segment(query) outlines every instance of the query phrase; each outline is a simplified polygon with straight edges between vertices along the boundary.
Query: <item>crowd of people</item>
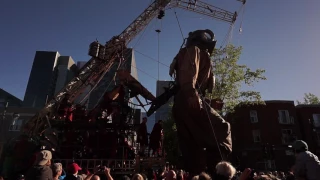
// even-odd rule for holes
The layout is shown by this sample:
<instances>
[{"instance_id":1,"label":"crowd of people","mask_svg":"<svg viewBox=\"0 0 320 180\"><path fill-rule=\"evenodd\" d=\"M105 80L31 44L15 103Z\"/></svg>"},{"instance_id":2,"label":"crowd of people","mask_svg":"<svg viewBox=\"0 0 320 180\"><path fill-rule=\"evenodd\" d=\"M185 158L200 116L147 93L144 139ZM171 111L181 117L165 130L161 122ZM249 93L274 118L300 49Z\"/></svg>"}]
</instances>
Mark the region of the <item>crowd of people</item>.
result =
<instances>
[{"instance_id":1,"label":"crowd of people","mask_svg":"<svg viewBox=\"0 0 320 180\"><path fill-rule=\"evenodd\" d=\"M287 173L281 172L259 172L249 168L245 169L243 172L237 171L235 167L231 163L224 161L218 163L215 168L215 173L210 175L205 172L203 172L197 175L186 172L180 169L177 169L173 166L166 165L164 168L156 170L151 169L145 169L138 173L133 175L120 175L122 176L113 175L110 168L97 166L93 171L89 171L80 167L77 163L68 164L65 168L61 163L52 163L52 153L47 150L43 150L38 153L35 163L25 175L22 175L17 179L22 180L97 180L104 179L111 180L115 179L136 180L163 180L161 179L170 180L253 180L320 180L320 162L317 156L308 151L308 146L304 141L298 140L292 146L296 154L296 161L291 171ZM3 180L3 177L0 177L0 180Z\"/></svg>"}]
</instances>

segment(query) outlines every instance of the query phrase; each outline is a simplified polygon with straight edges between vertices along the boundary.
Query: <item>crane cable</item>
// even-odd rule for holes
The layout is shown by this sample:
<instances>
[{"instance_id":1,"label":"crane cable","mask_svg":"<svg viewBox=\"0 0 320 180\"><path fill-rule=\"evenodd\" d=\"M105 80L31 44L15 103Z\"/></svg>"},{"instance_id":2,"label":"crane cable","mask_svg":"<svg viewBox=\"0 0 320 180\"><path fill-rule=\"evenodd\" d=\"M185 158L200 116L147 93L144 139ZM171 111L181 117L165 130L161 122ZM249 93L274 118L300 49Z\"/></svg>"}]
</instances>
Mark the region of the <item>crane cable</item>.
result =
<instances>
[{"instance_id":1,"label":"crane cable","mask_svg":"<svg viewBox=\"0 0 320 180\"><path fill-rule=\"evenodd\" d=\"M224 160L220 146L218 142L217 138L213 125L211 121L211 118L210 118L207 106L210 107L210 103L209 105L205 100L203 96L200 96L200 99L203 101L201 102L207 104L204 107L204 108L206 112L207 117L211 127L212 132L214 136L217 147L222 161ZM183 35L181 26L176 12L175 13L176 17L180 31L183 39L184 39L184 36ZM196 71L195 66L193 70ZM197 85L199 85L198 82L197 83L196 81ZM187 52L189 55L188 49ZM197 87L200 88L200 86Z\"/></svg>"},{"instance_id":2,"label":"crane cable","mask_svg":"<svg viewBox=\"0 0 320 180\"><path fill-rule=\"evenodd\" d=\"M158 57L157 63L158 61L158 68L157 66L158 70L158 82L160 79L160 35L162 28L162 19L158 19L159 22L160 20L160 27L154 31L158 32L157 33L157 40L158 42L157 47L158 45L157 49L158 47L157 51L158 55L157 59Z\"/></svg>"},{"instance_id":3,"label":"crane cable","mask_svg":"<svg viewBox=\"0 0 320 180\"><path fill-rule=\"evenodd\" d=\"M239 34L243 33L242 32L242 27L245 11L246 3L243 3L238 12L241 13L242 13L241 18L239 30Z\"/></svg>"}]
</instances>

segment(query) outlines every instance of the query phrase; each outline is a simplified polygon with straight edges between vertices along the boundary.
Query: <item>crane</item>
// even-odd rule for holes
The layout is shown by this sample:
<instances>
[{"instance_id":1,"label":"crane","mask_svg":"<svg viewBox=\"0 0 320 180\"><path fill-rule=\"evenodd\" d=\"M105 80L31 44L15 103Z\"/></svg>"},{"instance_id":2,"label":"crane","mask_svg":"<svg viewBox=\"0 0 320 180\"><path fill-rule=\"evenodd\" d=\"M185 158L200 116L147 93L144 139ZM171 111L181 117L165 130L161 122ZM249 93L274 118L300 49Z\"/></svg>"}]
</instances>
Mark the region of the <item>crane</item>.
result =
<instances>
[{"instance_id":1,"label":"crane","mask_svg":"<svg viewBox=\"0 0 320 180\"><path fill-rule=\"evenodd\" d=\"M96 41L91 43L89 49L89 54L91 58L80 70L78 75L74 78L51 99L47 103L41 110L24 125L23 132L30 137L38 134L45 129L49 127L50 129L50 117L54 116L55 110L64 97L68 97L68 101L72 102L83 92L86 87L91 86L92 91L102 78L110 69L115 62L121 60L122 56L122 52L126 47L150 22L155 17L161 18L164 14L164 10L167 8L174 8L176 7L201 14L232 24L236 21L237 16L237 12L230 12L198 0L155 0L126 28L118 35L113 37L103 45Z\"/></svg>"}]
</instances>

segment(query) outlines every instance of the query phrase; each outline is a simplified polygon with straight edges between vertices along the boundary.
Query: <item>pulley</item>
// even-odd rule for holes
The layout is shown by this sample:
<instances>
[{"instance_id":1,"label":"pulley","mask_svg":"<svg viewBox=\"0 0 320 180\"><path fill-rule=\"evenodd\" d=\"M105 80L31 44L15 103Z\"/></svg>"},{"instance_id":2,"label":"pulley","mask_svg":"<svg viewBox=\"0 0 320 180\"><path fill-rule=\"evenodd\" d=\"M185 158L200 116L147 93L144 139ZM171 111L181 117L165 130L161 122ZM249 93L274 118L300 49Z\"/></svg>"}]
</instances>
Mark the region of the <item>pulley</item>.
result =
<instances>
[{"instance_id":1,"label":"pulley","mask_svg":"<svg viewBox=\"0 0 320 180\"><path fill-rule=\"evenodd\" d=\"M162 19L165 15L165 11L164 10L160 10L157 18L160 19Z\"/></svg>"}]
</instances>

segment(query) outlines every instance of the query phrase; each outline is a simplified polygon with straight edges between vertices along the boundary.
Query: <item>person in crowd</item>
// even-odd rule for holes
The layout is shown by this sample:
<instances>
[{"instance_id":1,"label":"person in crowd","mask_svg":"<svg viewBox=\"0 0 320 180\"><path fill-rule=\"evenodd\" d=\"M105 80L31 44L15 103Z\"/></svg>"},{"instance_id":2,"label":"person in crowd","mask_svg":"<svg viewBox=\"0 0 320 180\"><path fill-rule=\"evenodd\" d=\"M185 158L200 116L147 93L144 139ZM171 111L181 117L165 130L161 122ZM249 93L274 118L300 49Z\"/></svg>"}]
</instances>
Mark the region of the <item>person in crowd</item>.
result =
<instances>
[{"instance_id":1,"label":"person in crowd","mask_svg":"<svg viewBox=\"0 0 320 180\"><path fill-rule=\"evenodd\" d=\"M72 163L68 165L67 168L67 174L64 180L79 180L80 178L80 176L78 176L78 172L83 169L76 163Z\"/></svg>"},{"instance_id":2,"label":"person in crowd","mask_svg":"<svg viewBox=\"0 0 320 180\"><path fill-rule=\"evenodd\" d=\"M211 61L210 57L213 52L216 43L213 32L209 30L198 30L190 33L185 47L180 50L174 59L170 67L169 76L175 72L176 76L175 81L179 89L174 98L174 104L172 108L172 113L176 123L178 139L181 152L184 163L184 169L192 175L199 174L207 169L213 171L216 164L230 154L232 151L231 128L229 123L224 120L209 104L201 100L205 96L206 92L212 92L214 85L214 80L212 72Z\"/></svg>"},{"instance_id":3,"label":"person in crowd","mask_svg":"<svg viewBox=\"0 0 320 180\"><path fill-rule=\"evenodd\" d=\"M53 173L51 168L49 167L51 166L52 154L50 151L46 150L43 150L38 153L37 154L36 158L35 165L31 167L31 168L27 173L26 177L24 178L27 180L52 180L53 178Z\"/></svg>"},{"instance_id":4,"label":"person in crowd","mask_svg":"<svg viewBox=\"0 0 320 180\"><path fill-rule=\"evenodd\" d=\"M228 162L224 161L220 162L216 165L216 173L219 178L220 179L231 180L236 173L236 169Z\"/></svg>"},{"instance_id":5,"label":"person in crowd","mask_svg":"<svg viewBox=\"0 0 320 180\"><path fill-rule=\"evenodd\" d=\"M295 180L295 178L292 170L290 170L287 175L285 180Z\"/></svg>"},{"instance_id":6,"label":"person in crowd","mask_svg":"<svg viewBox=\"0 0 320 180\"><path fill-rule=\"evenodd\" d=\"M100 180L100 177L97 175L93 175L91 179L89 180Z\"/></svg>"},{"instance_id":7,"label":"person in crowd","mask_svg":"<svg viewBox=\"0 0 320 180\"><path fill-rule=\"evenodd\" d=\"M170 170L167 174L165 179L168 180L176 180L177 178L176 172L172 170Z\"/></svg>"},{"instance_id":8,"label":"person in crowd","mask_svg":"<svg viewBox=\"0 0 320 180\"><path fill-rule=\"evenodd\" d=\"M183 170L178 170L177 173L177 180L184 180L184 174Z\"/></svg>"},{"instance_id":9,"label":"person in crowd","mask_svg":"<svg viewBox=\"0 0 320 180\"><path fill-rule=\"evenodd\" d=\"M206 173L202 172L198 177L199 180L211 180L211 177Z\"/></svg>"},{"instance_id":10,"label":"person in crowd","mask_svg":"<svg viewBox=\"0 0 320 180\"><path fill-rule=\"evenodd\" d=\"M148 118L144 117L142 123L141 123L137 132L137 136L138 136L137 142L140 143L140 156L144 156L145 152L145 149L148 145L148 136L147 127L146 122L147 124L147 119Z\"/></svg>"},{"instance_id":11,"label":"person in crowd","mask_svg":"<svg viewBox=\"0 0 320 180\"><path fill-rule=\"evenodd\" d=\"M122 176L121 180L130 180L130 179L127 175L123 175L125 176Z\"/></svg>"},{"instance_id":12,"label":"person in crowd","mask_svg":"<svg viewBox=\"0 0 320 180\"><path fill-rule=\"evenodd\" d=\"M140 174L135 174L132 178L132 180L144 180L143 176Z\"/></svg>"},{"instance_id":13,"label":"person in crowd","mask_svg":"<svg viewBox=\"0 0 320 180\"><path fill-rule=\"evenodd\" d=\"M296 179L301 179L314 180L319 180L320 176L320 162L317 156L312 153L308 151L308 147L307 143L301 140L298 140L293 143L292 147L295 153L296 157L295 166L294 164L293 172L295 176Z\"/></svg>"},{"instance_id":14,"label":"person in crowd","mask_svg":"<svg viewBox=\"0 0 320 180\"><path fill-rule=\"evenodd\" d=\"M60 163L54 163L52 167L53 175L53 180L63 180L65 176L62 176L63 172L62 164Z\"/></svg>"}]
</instances>

